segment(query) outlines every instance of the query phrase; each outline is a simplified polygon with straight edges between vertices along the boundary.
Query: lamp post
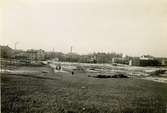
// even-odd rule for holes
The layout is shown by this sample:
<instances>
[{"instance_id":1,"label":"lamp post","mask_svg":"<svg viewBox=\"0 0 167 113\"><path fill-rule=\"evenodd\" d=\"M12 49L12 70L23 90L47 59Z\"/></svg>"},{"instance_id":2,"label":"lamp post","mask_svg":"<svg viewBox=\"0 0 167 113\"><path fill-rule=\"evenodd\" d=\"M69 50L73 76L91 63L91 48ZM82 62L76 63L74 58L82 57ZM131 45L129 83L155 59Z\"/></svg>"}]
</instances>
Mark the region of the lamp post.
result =
<instances>
[{"instance_id":1,"label":"lamp post","mask_svg":"<svg viewBox=\"0 0 167 113\"><path fill-rule=\"evenodd\" d=\"M16 49L18 42L15 42L14 45L14 64L16 64Z\"/></svg>"}]
</instances>

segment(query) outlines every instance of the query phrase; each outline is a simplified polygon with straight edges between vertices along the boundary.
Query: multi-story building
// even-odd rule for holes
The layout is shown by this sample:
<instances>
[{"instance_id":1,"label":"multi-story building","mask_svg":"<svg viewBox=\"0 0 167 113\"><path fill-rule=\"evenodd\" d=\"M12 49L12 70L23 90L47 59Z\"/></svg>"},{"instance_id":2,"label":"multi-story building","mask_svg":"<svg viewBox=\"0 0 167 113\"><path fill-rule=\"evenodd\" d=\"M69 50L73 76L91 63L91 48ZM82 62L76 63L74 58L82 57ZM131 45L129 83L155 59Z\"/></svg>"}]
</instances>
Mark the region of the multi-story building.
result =
<instances>
[{"instance_id":1,"label":"multi-story building","mask_svg":"<svg viewBox=\"0 0 167 113\"><path fill-rule=\"evenodd\" d=\"M157 59L152 56L148 55L144 55L138 58L134 58L129 61L129 65L134 66L160 66L161 64Z\"/></svg>"},{"instance_id":2,"label":"multi-story building","mask_svg":"<svg viewBox=\"0 0 167 113\"><path fill-rule=\"evenodd\" d=\"M41 49L39 50L34 50L30 49L32 50L27 50L26 55L27 53L27 55L30 60L33 60L38 61L36 60L40 61L38 60L44 60L45 59L45 55L46 55L45 51Z\"/></svg>"}]
</instances>

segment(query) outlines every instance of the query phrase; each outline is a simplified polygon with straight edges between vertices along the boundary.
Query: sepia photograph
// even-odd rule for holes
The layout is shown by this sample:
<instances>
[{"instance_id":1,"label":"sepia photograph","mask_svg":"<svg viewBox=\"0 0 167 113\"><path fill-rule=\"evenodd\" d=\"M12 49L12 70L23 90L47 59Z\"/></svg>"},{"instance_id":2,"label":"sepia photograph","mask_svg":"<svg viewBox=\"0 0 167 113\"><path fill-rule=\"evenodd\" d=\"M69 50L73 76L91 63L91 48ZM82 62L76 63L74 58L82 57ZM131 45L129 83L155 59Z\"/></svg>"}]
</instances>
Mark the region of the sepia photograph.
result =
<instances>
[{"instance_id":1,"label":"sepia photograph","mask_svg":"<svg viewBox=\"0 0 167 113\"><path fill-rule=\"evenodd\" d=\"M1 86L0 95L0 113L167 113L167 0L0 0L0 88Z\"/></svg>"}]
</instances>

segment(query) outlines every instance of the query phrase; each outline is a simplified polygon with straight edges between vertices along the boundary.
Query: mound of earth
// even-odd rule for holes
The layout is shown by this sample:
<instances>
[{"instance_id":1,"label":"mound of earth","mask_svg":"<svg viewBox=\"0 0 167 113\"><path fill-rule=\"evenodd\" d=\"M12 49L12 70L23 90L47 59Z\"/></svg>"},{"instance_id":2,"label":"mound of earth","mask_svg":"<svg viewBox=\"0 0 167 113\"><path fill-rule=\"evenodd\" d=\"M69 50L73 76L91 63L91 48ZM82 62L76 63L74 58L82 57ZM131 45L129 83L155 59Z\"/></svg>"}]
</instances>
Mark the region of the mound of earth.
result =
<instances>
[{"instance_id":1,"label":"mound of earth","mask_svg":"<svg viewBox=\"0 0 167 113\"><path fill-rule=\"evenodd\" d=\"M106 74L99 74L95 76L90 76L89 74L89 77L102 78L127 78L129 77L123 74L116 74L112 75Z\"/></svg>"}]
</instances>

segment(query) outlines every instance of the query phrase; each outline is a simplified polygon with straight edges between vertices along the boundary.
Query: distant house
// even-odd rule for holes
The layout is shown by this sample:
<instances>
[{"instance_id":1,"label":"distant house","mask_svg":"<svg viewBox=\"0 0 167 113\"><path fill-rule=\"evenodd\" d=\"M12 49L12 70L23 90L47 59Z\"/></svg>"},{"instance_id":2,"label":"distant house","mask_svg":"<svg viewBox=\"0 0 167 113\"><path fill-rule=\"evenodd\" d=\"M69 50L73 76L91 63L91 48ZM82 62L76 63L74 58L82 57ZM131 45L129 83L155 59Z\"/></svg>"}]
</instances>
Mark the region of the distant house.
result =
<instances>
[{"instance_id":1,"label":"distant house","mask_svg":"<svg viewBox=\"0 0 167 113\"><path fill-rule=\"evenodd\" d=\"M157 58L157 59L161 64L161 66L167 66L167 58Z\"/></svg>"},{"instance_id":2,"label":"distant house","mask_svg":"<svg viewBox=\"0 0 167 113\"><path fill-rule=\"evenodd\" d=\"M46 54L44 50L40 49L41 50L37 50L37 59L40 60L44 60L45 58L45 56Z\"/></svg>"},{"instance_id":3,"label":"distant house","mask_svg":"<svg viewBox=\"0 0 167 113\"><path fill-rule=\"evenodd\" d=\"M132 66L140 66L140 61L139 57L134 57L129 60L129 65Z\"/></svg>"},{"instance_id":4,"label":"distant house","mask_svg":"<svg viewBox=\"0 0 167 113\"><path fill-rule=\"evenodd\" d=\"M167 66L167 59L162 59L161 62L162 67L163 66Z\"/></svg>"},{"instance_id":5,"label":"distant house","mask_svg":"<svg viewBox=\"0 0 167 113\"><path fill-rule=\"evenodd\" d=\"M28 64L30 63L30 60L27 55L26 52L23 52L16 54L15 57L16 60L21 63Z\"/></svg>"},{"instance_id":6,"label":"distant house","mask_svg":"<svg viewBox=\"0 0 167 113\"><path fill-rule=\"evenodd\" d=\"M152 56L148 55L144 55L142 56L137 58L133 58L129 60L129 65L134 66L160 66L161 64L157 59Z\"/></svg>"},{"instance_id":7,"label":"distant house","mask_svg":"<svg viewBox=\"0 0 167 113\"><path fill-rule=\"evenodd\" d=\"M152 56L148 55L144 55L140 57L140 66L160 66L161 64L157 59Z\"/></svg>"},{"instance_id":8,"label":"distant house","mask_svg":"<svg viewBox=\"0 0 167 113\"><path fill-rule=\"evenodd\" d=\"M112 58L112 63L124 64L128 65L129 63L129 59L123 58Z\"/></svg>"},{"instance_id":9,"label":"distant house","mask_svg":"<svg viewBox=\"0 0 167 113\"><path fill-rule=\"evenodd\" d=\"M46 55L44 50L40 49L41 50L34 50L30 49L32 50L27 50L26 55L27 53L27 57L31 60L33 60L38 61L36 60L40 61L38 60L44 60L45 59L45 55Z\"/></svg>"},{"instance_id":10,"label":"distant house","mask_svg":"<svg viewBox=\"0 0 167 113\"><path fill-rule=\"evenodd\" d=\"M154 57L150 55L143 55L138 59L143 60L154 60Z\"/></svg>"},{"instance_id":11,"label":"distant house","mask_svg":"<svg viewBox=\"0 0 167 113\"><path fill-rule=\"evenodd\" d=\"M97 63L97 57L95 56L90 56L90 58L88 58L87 62L90 63Z\"/></svg>"},{"instance_id":12,"label":"distant house","mask_svg":"<svg viewBox=\"0 0 167 113\"><path fill-rule=\"evenodd\" d=\"M27 53L27 57L31 60L37 60L37 52L34 50L27 50L26 55Z\"/></svg>"}]
</instances>

